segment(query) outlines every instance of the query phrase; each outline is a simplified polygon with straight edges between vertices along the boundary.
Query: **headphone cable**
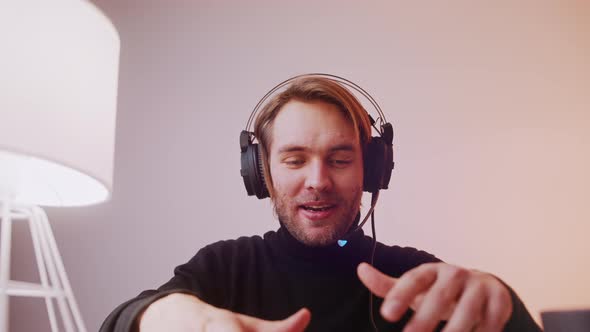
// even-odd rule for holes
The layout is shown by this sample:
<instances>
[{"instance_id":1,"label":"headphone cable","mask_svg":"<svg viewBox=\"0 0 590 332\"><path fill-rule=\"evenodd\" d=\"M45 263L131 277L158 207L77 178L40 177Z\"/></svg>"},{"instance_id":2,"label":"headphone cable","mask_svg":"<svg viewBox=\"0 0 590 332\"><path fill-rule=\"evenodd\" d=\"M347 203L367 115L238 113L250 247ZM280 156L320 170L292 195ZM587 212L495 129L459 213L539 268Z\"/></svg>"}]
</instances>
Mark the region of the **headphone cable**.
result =
<instances>
[{"instance_id":1,"label":"headphone cable","mask_svg":"<svg viewBox=\"0 0 590 332\"><path fill-rule=\"evenodd\" d=\"M371 224L373 241L373 245L372 247L370 263L374 268L374 259L376 248L377 241L376 236L375 224L374 211L372 211L371 214ZM369 300L370 318L371 323L375 331L378 332L378 330L374 317L373 292L369 291L370 296Z\"/></svg>"}]
</instances>

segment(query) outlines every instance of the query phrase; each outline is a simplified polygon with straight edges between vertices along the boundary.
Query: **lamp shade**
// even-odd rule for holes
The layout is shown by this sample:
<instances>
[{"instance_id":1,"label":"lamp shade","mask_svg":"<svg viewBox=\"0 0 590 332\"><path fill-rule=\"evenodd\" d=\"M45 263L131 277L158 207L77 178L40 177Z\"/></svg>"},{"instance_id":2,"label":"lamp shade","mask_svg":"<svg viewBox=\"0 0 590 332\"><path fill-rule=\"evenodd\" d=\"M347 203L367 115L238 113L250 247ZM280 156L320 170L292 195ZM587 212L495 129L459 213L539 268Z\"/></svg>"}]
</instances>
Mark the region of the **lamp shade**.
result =
<instances>
[{"instance_id":1,"label":"lamp shade","mask_svg":"<svg viewBox=\"0 0 590 332\"><path fill-rule=\"evenodd\" d=\"M117 31L108 19L90 2L79 0L7 0L0 3L0 43L2 50L0 57L0 194L20 203L54 206L74 206L98 203L109 198L112 191L113 177L118 69L120 43Z\"/></svg>"}]
</instances>

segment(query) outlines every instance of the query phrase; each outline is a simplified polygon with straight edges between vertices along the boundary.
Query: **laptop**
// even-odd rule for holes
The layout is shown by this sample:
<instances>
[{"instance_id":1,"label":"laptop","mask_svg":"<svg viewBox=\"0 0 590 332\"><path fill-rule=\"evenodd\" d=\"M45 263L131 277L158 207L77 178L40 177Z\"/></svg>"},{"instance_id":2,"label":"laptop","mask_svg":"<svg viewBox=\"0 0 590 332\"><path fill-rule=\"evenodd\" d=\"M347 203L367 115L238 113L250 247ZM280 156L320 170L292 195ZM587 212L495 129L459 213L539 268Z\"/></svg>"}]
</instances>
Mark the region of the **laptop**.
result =
<instances>
[{"instance_id":1,"label":"laptop","mask_svg":"<svg viewBox=\"0 0 590 332\"><path fill-rule=\"evenodd\" d=\"M541 312L541 316L545 332L590 332L590 309L582 309L578 310L565 310L545 311Z\"/></svg>"}]
</instances>

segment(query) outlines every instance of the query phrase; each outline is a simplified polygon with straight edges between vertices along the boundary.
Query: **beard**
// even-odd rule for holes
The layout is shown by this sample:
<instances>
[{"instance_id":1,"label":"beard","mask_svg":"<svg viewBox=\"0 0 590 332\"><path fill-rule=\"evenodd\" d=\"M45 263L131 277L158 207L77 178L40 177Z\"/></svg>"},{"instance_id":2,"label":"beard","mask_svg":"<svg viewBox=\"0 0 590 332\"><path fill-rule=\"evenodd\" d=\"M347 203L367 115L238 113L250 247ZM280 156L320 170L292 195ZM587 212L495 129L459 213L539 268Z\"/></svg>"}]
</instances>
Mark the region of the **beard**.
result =
<instances>
[{"instance_id":1,"label":"beard","mask_svg":"<svg viewBox=\"0 0 590 332\"><path fill-rule=\"evenodd\" d=\"M281 223L295 239L304 244L311 247L321 247L331 245L341 238L347 233L351 226L357 219L359 213L362 193L362 187L356 189L347 197L332 193L311 192L296 198L291 198L284 194L279 194L273 200L275 213ZM327 220L313 221L313 225L309 226L309 221L300 219L303 217L299 214L299 206L305 202L322 201L337 202L337 211Z\"/></svg>"}]
</instances>

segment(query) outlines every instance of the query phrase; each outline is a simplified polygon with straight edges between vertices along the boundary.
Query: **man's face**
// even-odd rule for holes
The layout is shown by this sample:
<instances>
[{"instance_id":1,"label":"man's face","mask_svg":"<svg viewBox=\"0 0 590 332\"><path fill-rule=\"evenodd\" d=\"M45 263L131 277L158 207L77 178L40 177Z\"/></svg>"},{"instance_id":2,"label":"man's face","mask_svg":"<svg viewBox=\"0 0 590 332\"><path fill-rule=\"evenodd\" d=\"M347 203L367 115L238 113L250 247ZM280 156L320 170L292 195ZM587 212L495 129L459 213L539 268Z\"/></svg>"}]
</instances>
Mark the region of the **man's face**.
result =
<instances>
[{"instance_id":1,"label":"man's face","mask_svg":"<svg viewBox=\"0 0 590 332\"><path fill-rule=\"evenodd\" d=\"M301 242L310 246L324 246L333 243L343 236L352 224L359 211L363 185L363 163L360 142L352 125L339 110L336 106L322 102L305 102L293 100L284 105L275 118L272 133L272 141L269 153L271 174L275 191L273 200L278 217L293 236Z\"/></svg>"}]
</instances>

